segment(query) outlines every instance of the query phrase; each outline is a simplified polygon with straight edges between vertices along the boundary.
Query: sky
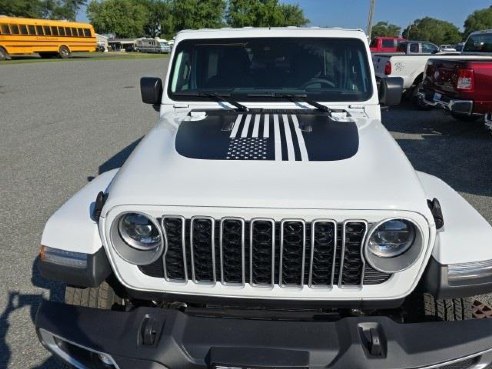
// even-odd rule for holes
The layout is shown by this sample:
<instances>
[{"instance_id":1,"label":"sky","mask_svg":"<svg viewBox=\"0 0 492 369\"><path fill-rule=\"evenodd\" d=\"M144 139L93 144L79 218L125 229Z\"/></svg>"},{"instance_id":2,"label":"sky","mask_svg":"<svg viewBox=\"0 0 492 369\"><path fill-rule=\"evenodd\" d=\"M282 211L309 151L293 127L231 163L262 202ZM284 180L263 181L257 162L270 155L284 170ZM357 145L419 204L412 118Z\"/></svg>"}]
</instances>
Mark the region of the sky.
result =
<instances>
[{"instance_id":1,"label":"sky","mask_svg":"<svg viewBox=\"0 0 492 369\"><path fill-rule=\"evenodd\" d=\"M416 19L427 16L451 22L462 30L465 19L474 11L488 7L492 4L492 0L375 0L376 2L373 24L379 21L387 21L404 29ZM310 26L354 28L362 28L366 31L370 0L281 0L282 3L298 4L303 8L305 16L311 21ZM79 12L76 20L87 21L84 7Z\"/></svg>"}]
</instances>

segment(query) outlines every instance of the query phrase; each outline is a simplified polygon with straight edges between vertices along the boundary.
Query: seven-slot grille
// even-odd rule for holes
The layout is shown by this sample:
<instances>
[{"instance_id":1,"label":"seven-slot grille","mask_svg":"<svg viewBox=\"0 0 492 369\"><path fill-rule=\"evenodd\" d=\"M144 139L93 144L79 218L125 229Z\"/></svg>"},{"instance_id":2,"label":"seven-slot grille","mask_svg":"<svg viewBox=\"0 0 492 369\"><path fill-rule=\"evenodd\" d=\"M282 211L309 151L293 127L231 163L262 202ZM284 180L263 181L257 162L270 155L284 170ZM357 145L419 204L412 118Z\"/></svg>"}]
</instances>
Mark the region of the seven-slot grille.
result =
<instances>
[{"instance_id":1,"label":"seven-slot grille","mask_svg":"<svg viewBox=\"0 0 492 369\"><path fill-rule=\"evenodd\" d=\"M223 218L219 220L205 216L197 216L189 219L179 216L163 216L161 222L165 245L163 257L152 264L138 267L144 274L174 282L186 282L191 279L195 283L211 284L219 282L225 285L243 285L248 283L256 287L267 287L277 285L284 287L301 287L305 285L311 288L329 288L335 285L342 287L358 286L384 283L391 275L376 271L365 262L362 250L362 245L368 230L368 224L361 220L351 220L340 223L330 219L317 219L311 222L307 222L301 219L284 219L280 223L268 218L256 218L249 220L232 217Z\"/></svg>"}]
</instances>

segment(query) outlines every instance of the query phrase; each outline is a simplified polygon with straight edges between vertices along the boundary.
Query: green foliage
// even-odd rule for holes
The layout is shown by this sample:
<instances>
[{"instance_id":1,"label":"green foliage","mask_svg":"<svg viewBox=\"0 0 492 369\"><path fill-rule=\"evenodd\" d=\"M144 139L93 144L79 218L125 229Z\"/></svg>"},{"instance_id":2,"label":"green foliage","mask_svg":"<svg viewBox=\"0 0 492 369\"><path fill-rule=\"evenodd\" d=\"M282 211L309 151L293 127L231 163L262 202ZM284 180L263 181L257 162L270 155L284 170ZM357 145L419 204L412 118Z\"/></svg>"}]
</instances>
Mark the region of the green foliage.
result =
<instances>
[{"instance_id":1,"label":"green foliage","mask_svg":"<svg viewBox=\"0 0 492 369\"><path fill-rule=\"evenodd\" d=\"M391 37L397 37L399 36L401 31L401 27L398 26L387 22L380 21L372 27L371 36L374 37L384 36Z\"/></svg>"},{"instance_id":2,"label":"green foliage","mask_svg":"<svg viewBox=\"0 0 492 369\"><path fill-rule=\"evenodd\" d=\"M142 36L148 20L148 9L143 5L131 0L110 0L98 1L94 0L87 6L87 15L94 27L98 33L114 33L118 37L126 38Z\"/></svg>"},{"instance_id":3,"label":"green foliage","mask_svg":"<svg viewBox=\"0 0 492 369\"><path fill-rule=\"evenodd\" d=\"M492 29L492 5L488 8L478 10L474 12L468 16L464 23L464 36L466 39L471 32L476 31L488 29Z\"/></svg>"},{"instance_id":4,"label":"green foliage","mask_svg":"<svg viewBox=\"0 0 492 369\"><path fill-rule=\"evenodd\" d=\"M170 24L172 24L171 13L171 5L169 0L164 1L160 0L135 0L135 2L143 6L147 9L148 18L144 27L144 34L149 37L159 37Z\"/></svg>"},{"instance_id":5,"label":"green foliage","mask_svg":"<svg viewBox=\"0 0 492 369\"><path fill-rule=\"evenodd\" d=\"M429 41L438 45L443 44L454 44L460 42L462 38L458 28L450 22L440 20L428 17L415 20L412 24L403 31L403 37L412 40Z\"/></svg>"},{"instance_id":6,"label":"green foliage","mask_svg":"<svg viewBox=\"0 0 492 369\"><path fill-rule=\"evenodd\" d=\"M280 4L278 0L230 0L226 18L228 23L232 27L242 27L246 26L263 27L298 26L305 25L310 21L304 17L303 11L298 5L286 4Z\"/></svg>"},{"instance_id":7,"label":"green foliage","mask_svg":"<svg viewBox=\"0 0 492 369\"><path fill-rule=\"evenodd\" d=\"M173 19L173 27L175 32L185 29L212 28L217 28L224 25L223 18L226 7L226 0L175 0L171 2Z\"/></svg>"},{"instance_id":8,"label":"green foliage","mask_svg":"<svg viewBox=\"0 0 492 369\"><path fill-rule=\"evenodd\" d=\"M0 0L0 14L19 17L38 18L63 19L70 20L75 20L76 15L78 10L81 6L86 4L87 0Z\"/></svg>"}]
</instances>

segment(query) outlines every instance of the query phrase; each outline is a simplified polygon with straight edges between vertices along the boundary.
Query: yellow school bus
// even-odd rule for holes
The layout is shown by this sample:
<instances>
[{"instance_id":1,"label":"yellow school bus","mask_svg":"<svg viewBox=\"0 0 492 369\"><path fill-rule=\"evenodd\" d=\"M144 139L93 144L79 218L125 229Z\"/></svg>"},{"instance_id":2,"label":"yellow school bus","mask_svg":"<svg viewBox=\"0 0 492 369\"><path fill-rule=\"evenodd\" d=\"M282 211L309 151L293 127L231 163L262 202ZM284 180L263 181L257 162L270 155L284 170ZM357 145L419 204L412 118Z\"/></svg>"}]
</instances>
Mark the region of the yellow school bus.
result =
<instances>
[{"instance_id":1,"label":"yellow school bus","mask_svg":"<svg viewBox=\"0 0 492 369\"><path fill-rule=\"evenodd\" d=\"M8 59L13 55L17 55L39 53L41 57L49 57L57 55L63 58L70 57L72 52L94 52L97 44L94 30L91 24L85 23L40 19L21 18L0 16L0 60L4 59Z\"/></svg>"}]
</instances>

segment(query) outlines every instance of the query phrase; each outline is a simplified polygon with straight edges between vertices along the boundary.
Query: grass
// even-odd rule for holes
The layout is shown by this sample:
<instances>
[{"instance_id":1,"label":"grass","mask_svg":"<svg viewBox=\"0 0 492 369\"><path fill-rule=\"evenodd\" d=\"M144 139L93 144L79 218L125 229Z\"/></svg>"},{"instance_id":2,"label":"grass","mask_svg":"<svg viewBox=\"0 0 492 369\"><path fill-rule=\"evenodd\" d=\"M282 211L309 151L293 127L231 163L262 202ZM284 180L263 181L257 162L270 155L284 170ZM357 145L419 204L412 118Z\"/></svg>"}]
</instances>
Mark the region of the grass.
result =
<instances>
[{"instance_id":1,"label":"grass","mask_svg":"<svg viewBox=\"0 0 492 369\"><path fill-rule=\"evenodd\" d=\"M115 52L103 53L96 52L92 53L73 53L70 59L61 59L56 57L44 59L36 55L13 56L11 60L4 60L0 61L0 65L6 65L30 63L49 62L61 62L84 61L94 61L117 60L128 60L147 59L168 58L170 54L151 54L131 52Z\"/></svg>"}]
</instances>

